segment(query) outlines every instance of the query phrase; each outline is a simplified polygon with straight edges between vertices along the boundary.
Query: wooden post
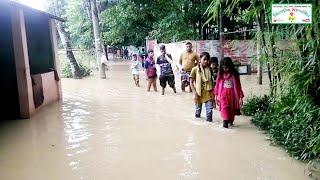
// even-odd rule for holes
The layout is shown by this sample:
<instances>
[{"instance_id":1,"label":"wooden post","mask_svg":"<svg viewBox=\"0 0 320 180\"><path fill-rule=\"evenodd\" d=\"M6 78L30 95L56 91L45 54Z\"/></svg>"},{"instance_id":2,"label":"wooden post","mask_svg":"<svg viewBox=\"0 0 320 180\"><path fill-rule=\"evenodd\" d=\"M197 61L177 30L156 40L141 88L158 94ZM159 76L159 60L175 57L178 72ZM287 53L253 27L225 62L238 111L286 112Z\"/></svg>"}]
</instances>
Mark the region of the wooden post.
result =
<instances>
[{"instance_id":1,"label":"wooden post","mask_svg":"<svg viewBox=\"0 0 320 180\"><path fill-rule=\"evenodd\" d=\"M28 53L27 40L25 26L24 14L22 10L18 8L12 8L11 11L12 34L13 40L14 52L17 78L18 88L19 99L20 111L20 118L30 118L31 114L35 113L35 108L34 104L33 95L32 83L31 79L29 61Z\"/></svg>"}]
</instances>

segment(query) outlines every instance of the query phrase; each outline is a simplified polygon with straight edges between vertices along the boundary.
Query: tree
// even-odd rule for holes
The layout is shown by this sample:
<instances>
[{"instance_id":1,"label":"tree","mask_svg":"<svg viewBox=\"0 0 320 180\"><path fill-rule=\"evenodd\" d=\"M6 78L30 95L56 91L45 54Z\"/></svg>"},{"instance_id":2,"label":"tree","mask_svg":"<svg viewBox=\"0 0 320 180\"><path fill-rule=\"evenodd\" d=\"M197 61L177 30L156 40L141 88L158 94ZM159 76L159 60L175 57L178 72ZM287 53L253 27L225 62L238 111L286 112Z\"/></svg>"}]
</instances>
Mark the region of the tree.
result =
<instances>
[{"instance_id":1,"label":"tree","mask_svg":"<svg viewBox=\"0 0 320 180\"><path fill-rule=\"evenodd\" d=\"M76 79L80 79L83 77L82 76L80 72L80 68L73 53L71 49L72 49L70 39L70 35L66 30L65 24L64 23L60 21L56 21L57 27L61 41L65 49L66 49L67 57L69 61L72 72L73 78ZM63 7L65 7L65 3L63 0L57 1L59 0L50 0L52 1L48 3L51 8L52 12L54 15L62 17L63 11L64 11Z\"/></svg>"},{"instance_id":2,"label":"tree","mask_svg":"<svg viewBox=\"0 0 320 180\"><path fill-rule=\"evenodd\" d=\"M67 28L70 33L71 41L75 48L84 48L86 49L94 47L94 43L92 39L94 38L93 31L92 19L91 14L91 10L90 1L86 0L68 0L66 4L66 7L65 12L63 15L67 20L66 24Z\"/></svg>"},{"instance_id":3,"label":"tree","mask_svg":"<svg viewBox=\"0 0 320 180\"><path fill-rule=\"evenodd\" d=\"M104 65L100 62L101 57L102 57L103 47L101 39L100 28L99 23L98 12L97 7L96 0L90 0L90 2L92 13L92 18L93 26L95 41L95 45L97 60L100 76L101 79L105 79L106 77Z\"/></svg>"},{"instance_id":4,"label":"tree","mask_svg":"<svg viewBox=\"0 0 320 180\"><path fill-rule=\"evenodd\" d=\"M173 40L196 39L208 39L212 36L208 35L214 33L213 27L216 22L210 21L208 22L211 24L203 26L204 22L206 22L208 18L203 16L202 12L206 9L210 2L209 0L204 0L200 1L194 0L166 0L158 1L136 0L119 0L116 4L111 6L107 11L103 11L101 17L104 27L105 32L103 34L104 40L112 45L116 45L120 44L125 45L143 45L146 37L152 37L161 42L170 42Z\"/></svg>"},{"instance_id":5,"label":"tree","mask_svg":"<svg viewBox=\"0 0 320 180\"><path fill-rule=\"evenodd\" d=\"M102 22L105 32L103 32L103 36L104 40L107 44L116 45L120 44L127 45L141 45L144 41L148 34L151 30L152 26L152 20L150 14L146 11L150 10L148 8L143 10L138 6L132 2L123 0L120 1L120 2L112 6L101 14L101 18Z\"/></svg>"}]
</instances>

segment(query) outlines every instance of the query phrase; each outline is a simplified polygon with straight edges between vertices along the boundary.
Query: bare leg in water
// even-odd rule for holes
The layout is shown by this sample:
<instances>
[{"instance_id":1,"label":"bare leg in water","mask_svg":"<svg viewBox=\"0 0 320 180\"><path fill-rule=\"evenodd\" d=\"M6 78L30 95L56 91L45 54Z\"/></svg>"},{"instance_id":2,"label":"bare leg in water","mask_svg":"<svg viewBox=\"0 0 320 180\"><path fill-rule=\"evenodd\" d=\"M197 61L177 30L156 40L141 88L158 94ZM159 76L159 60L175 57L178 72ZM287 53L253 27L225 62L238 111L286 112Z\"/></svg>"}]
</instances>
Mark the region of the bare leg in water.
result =
<instances>
[{"instance_id":1,"label":"bare leg in water","mask_svg":"<svg viewBox=\"0 0 320 180\"><path fill-rule=\"evenodd\" d=\"M147 90L149 93L152 85L155 92L156 90L157 92L156 80L158 79L154 78L148 78L148 86Z\"/></svg>"},{"instance_id":2,"label":"bare leg in water","mask_svg":"<svg viewBox=\"0 0 320 180\"><path fill-rule=\"evenodd\" d=\"M185 86L184 82L181 82L181 88L182 92L185 92Z\"/></svg>"},{"instance_id":3,"label":"bare leg in water","mask_svg":"<svg viewBox=\"0 0 320 180\"><path fill-rule=\"evenodd\" d=\"M156 82L157 82L157 78L154 78L152 82L153 88L155 92L157 91L157 87Z\"/></svg>"},{"instance_id":4,"label":"bare leg in water","mask_svg":"<svg viewBox=\"0 0 320 180\"><path fill-rule=\"evenodd\" d=\"M176 92L176 87L174 86L170 88L174 89L173 90L175 94Z\"/></svg>"},{"instance_id":5,"label":"bare leg in water","mask_svg":"<svg viewBox=\"0 0 320 180\"><path fill-rule=\"evenodd\" d=\"M150 89L153 82L153 79L152 78L148 78L148 82L147 91L150 92Z\"/></svg>"},{"instance_id":6,"label":"bare leg in water","mask_svg":"<svg viewBox=\"0 0 320 180\"><path fill-rule=\"evenodd\" d=\"M134 75L133 79L135 83L136 86L138 86L138 84L137 77Z\"/></svg>"},{"instance_id":7,"label":"bare leg in water","mask_svg":"<svg viewBox=\"0 0 320 180\"><path fill-rule=\"evenodd\" d=\"M174 89L173 90L175 94L176 92L176 87L174 86L170 88ZM165 92L165 88L162 87L162 94L163 96Z\"/></svg>"}]
</instances>

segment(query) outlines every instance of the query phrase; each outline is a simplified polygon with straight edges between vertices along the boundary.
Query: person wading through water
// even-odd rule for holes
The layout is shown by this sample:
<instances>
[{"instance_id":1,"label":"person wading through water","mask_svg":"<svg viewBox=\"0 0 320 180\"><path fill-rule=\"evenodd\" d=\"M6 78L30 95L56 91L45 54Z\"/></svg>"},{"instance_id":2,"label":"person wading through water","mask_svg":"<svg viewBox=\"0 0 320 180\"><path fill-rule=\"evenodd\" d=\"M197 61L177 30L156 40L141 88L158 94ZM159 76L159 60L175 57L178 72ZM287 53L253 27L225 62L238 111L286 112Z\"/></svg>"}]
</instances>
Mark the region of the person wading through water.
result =
<instances>
[{"instance_id":1,"label":"person wading through water","mask_svg":"<svg viewBox=\"0 0 320 180\"><path fill-rule=\"evenodd\" d=\"M181 77L181 89L184 93L186 87L189 86L189 91L192 92L192 89L190 85L190 74L193 67L195 67L200 60L199 55L198 57L197 53L193 52L191 42L187 42L186 45L186 52L182 53L179 60L179 64L180 64L182 68Z\"/></svg>"},{"instance_id":2,"label":"person wading through water","mask_svg":"<svg viewBox=\"0 0 320 180\"><path fill-rule=\"evenodd\" d=\"M228 129L230 123L233 127L234 120L236 115L241 115L240 110L243 104L243 99L244 95L241 84L240 80L240 76L238 71L235 67L230 57L225 57L220 64L219 72L217 77L216 84L214 91L215 96L217 104L219 105L219 109L221 113L221 116L223 120L223 127Z\"/></svg>"},{"instance_id":3,"label":"person wading through water","mask_svg":"<svg viewBox=\"0 0 320 180\"><path fill-rule=\"evenodd\" d=\"M194 93L194 99L196 108L195 115L196 118L200 118L202 109L202 104L205 104L206 110L206 117L208 122L212 122L212 111L213 107L212 94L213 85L212 78L212 72L210 67L209 66L210 56L208 52L202 52L200 56L200 61L197 66L195 66L192 70L190 75L191 81L190 85Z\"/></svg>"},{"instance_id":4,"label":"person wading through water","mask_svg":"<svg viewBox=\"0 0 320 180\"><path fill-rule=\"evenodd\" d=\"M148 57L145 62L145 68L144 66L146 73L146 78L148 82L148 84L147 91L150 92L150 89L152 85L155 92L156 90L157 92L157 84L156 86L157 75L155 63L154 58L154 51L151 49L149 49L148 52Z\"/></svg>"},{"instance_id":5,"label":"person wading through water","mask_svg":"<svg viewBox=\"0 0 320 180\"><path fill-rule=\"evenodd\" d=\"M159 75L160 84L161 88L162 86L162 95L164 95L165 89L167 85L168 84L173 90L175 94L176 92L175 81L175 77L173 71L172 66L171 64L173 63L171 55L166 53L166 49L164 45L161 45L160 47L161 55L157 58L156 63L157 66L160 71L160 77Z\"/></svg>"},{"instance_id":6,"label":"person wading through water","mask_svg":"<svg viewBox=\"0 0 320 180\"><path fill-rule=\"evenodd\" d=\"M148 54L146 53L144 48L142 48L142 53L140 53L141 62L142 68L143 66L143 71L145 66L144 64L146 60L146 59L148 56Z\"/></svg>"}]
</instances>

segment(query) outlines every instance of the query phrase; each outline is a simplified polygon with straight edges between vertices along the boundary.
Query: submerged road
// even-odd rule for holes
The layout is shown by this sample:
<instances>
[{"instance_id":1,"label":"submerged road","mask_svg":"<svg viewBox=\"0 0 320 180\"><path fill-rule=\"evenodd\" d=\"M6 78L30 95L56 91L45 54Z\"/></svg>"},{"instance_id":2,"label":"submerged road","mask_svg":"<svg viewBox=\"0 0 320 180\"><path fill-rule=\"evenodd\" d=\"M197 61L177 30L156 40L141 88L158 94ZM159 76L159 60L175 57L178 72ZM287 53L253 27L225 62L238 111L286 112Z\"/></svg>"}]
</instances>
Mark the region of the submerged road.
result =
<instances>
[{"instance_id":1,"label":"submerged road","mask_svg":"<svg viewBox=\"0 0 320 180\"><path fill-rule=\"evenodd\" d=\"M206 123L203 111L201 120L194 118L194 106L191 93L182 93L179 89L179 77L176 77L178 93L174 94L168 87L166 93L163 97L160 92L146 92L146 82L142 71L140 76L141 82L141 88L135 87L128 62L112 62L105 81L92 77L80 80L62 79L64 102L54 104L44 109L29 120L3 122L0 126L0 180L182 180L186 179L209 180L305 180L308 176L304 173L305 165L288 156L281 148L271 146L267 138L252 125L248 117L237 117L235 123L237 127L223 130L219 112L215 110L213 123ZM256 85L256 75L241 76L245 96L267 93L267 85L260 86Z\"/></svg>"}]
</instances>

